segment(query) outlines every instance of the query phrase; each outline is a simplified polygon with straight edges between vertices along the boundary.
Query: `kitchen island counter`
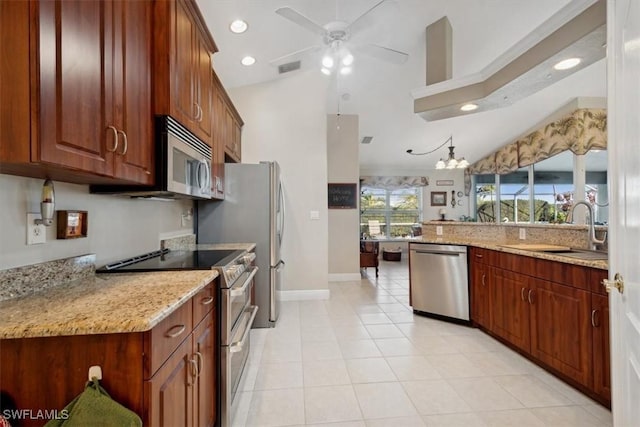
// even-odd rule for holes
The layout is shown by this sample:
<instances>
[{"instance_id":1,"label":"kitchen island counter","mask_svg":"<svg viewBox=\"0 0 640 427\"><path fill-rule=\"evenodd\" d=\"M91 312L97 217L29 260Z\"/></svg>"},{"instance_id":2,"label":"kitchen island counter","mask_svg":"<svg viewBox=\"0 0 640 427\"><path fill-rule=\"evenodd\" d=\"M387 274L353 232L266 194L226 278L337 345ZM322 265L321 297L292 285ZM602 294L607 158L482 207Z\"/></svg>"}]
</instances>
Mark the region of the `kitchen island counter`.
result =
<instances>
[{"instance_id":1,"label":"kitchen island counter","mask_svg":"<svg viewBox=\"0 0 640 427\"><path fill-rule=\"evenodd\" d=\"M0 339L25 338L55 336L105 334L148 331L177 309L217 277L218 273L212 269L198 271L179 271L98 275L74 281L21 297L0 301Z\"/></svg>"},{"instance_id":2,"label":"kitchen island counter","mask_svg":"<svg viewBox=\"0 0 640 427\"><path fill-rule=\"evenodd\" d=\"M412 243L419 243L442 244L472 246L497 251L526 256L571 264L605 270L608 270L608 260L595 260L575 258L571 258L555 254L552 252L546 252L527 250L506 247L503 245L515 244L512 242L503 242L479 240L472 238L451 237L449 238L436 238L423 236L422 240Z\"/></svg>"}]
</instances>

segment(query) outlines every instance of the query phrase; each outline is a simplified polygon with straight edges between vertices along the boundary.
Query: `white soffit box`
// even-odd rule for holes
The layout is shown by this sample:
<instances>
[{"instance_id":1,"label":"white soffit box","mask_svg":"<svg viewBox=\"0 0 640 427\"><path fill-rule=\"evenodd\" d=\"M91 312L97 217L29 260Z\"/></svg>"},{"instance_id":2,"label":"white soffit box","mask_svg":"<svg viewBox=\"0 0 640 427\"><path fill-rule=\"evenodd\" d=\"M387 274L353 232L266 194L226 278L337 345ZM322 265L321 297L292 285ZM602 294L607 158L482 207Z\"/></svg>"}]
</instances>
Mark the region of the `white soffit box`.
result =
<instances>
[{"instance_id":1,"label":"white soffit box","mask_svg":"<svg viewBox=\"0 0 640 427\"><path fill-rule=\"evenodd\" d=\"M413 90L414 111L427 121L432 121L484 111L507 106L540 90L604 58L606 53L606 0L583 0L570 3L506 52L479 73L461 78L449 80ZM578 56L581 60L579 65L568 70L556 70L552 67L561 60ZM479 107L472 111L463 111L459 108L466 103L474 103Z\"/></svg>"}]
</instances>

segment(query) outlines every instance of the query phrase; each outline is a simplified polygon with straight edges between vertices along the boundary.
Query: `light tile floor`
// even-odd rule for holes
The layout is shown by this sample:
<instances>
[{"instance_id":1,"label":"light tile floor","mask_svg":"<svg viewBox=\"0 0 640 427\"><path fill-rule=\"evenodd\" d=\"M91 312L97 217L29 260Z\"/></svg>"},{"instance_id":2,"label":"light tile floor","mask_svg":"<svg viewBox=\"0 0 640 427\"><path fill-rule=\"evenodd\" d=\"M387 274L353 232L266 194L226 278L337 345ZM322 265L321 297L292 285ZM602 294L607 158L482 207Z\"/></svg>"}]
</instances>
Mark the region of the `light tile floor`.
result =
<instances>
[{"instance_id":1,"label":"light tile floor","mask_svg":"<svg viewBox=\"0 0 640 427\"><path fill-rule=\"evenodd\" d=\"M405 259L400 263L382 261L379 279L370 268L360 281L329 283L330 300L285 302L276 328L252 330L252 350L234 405L234 426L330 426L334 427L493 426L612 426L612 416L608 410L477 329L413 315L408 304L408 266Z\"/></svg>"}]
</instances>

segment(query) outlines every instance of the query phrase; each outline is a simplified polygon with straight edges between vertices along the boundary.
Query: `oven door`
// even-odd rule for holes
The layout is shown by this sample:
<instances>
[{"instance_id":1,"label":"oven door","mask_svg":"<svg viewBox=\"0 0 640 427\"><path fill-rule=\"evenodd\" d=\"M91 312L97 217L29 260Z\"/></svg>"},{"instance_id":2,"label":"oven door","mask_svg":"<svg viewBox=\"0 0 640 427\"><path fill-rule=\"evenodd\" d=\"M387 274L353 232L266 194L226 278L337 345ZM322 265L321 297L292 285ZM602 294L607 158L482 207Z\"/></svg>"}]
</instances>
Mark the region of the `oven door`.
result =
<instances>
[{"instance_id":1,"label":"oven door","mask_svg":"<svg viewBox=\"0 0 640 427\"><path fill-rule=\"evenodd\" d=\"M259 307L250 305L243 311L238 322L240 326L235 329L229 346L221 346L221 426L231 426L231 421L232 407L235 397L250 351L250 331Z\"/></svg>"},{"instance_id":2,"label":"oven door","mask_svg":"<svg viewBox=\"0 0 640 427\"><path fill-rule=\"evenodd\" d=\"M251 303L251 297L254 279L259 267L252 267L244 272L235 280L230 288L223 288L221 291L221 345L225 346L230 345L232 337L239 326L239 320L243 312Z\"/></svg>"}]
</instances>

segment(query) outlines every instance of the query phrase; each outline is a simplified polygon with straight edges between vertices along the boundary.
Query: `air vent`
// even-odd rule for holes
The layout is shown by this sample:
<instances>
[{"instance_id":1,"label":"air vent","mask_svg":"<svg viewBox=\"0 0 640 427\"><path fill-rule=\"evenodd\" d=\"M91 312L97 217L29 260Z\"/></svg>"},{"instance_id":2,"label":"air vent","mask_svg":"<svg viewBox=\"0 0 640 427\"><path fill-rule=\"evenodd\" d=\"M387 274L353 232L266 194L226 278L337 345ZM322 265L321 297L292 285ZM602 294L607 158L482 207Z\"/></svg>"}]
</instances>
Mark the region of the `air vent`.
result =
<instances>
[{"instance_id":1,"label":"air vent","mask_svg":"<svg viewBox=\"0 0 640 427\"><path fill-rule=\"evenodd\" d=\"M373 138L372 136L366 136L362 138L361 143L362 144L369 144Z\"/></svg>"},{"instance_id":2,"label":"air vent","mask_svg":"<svg viewBox=\"0 0 640 427\"><path fill-rule=\"evenodd\" d=\"M299 61L296 61L280 65L278 67L279 74L282 74L300 69L301 65L301 61L297 60Z\"/></svg>"}]
</instances>

